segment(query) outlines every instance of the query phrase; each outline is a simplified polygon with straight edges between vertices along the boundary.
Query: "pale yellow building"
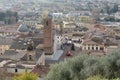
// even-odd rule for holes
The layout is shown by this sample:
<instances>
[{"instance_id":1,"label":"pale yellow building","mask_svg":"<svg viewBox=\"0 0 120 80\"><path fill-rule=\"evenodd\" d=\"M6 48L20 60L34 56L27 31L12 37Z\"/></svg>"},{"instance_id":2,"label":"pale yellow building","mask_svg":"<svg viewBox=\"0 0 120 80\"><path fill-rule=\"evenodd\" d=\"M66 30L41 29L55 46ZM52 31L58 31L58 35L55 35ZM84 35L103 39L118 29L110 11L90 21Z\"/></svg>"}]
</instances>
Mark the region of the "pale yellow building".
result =
<instances>
[{"instance_id":1,"label":"pale yellow building","mask_svg":"<svg viewBox=\"0 0 120 80\"><path fill-rule=\"evenodd\" d=\"M9 50L9 48L12 42L12 39L6 38L0 38L0 55L5 54L3 53L7 50Z\"/></svg>"},{"instance_id":2,"label":"pale yellow building","mask_svg":"<svg viewBox=\"0 0 120 80\"><path fill-rule=\"evenodd\" d=\"M78 21L83 22L88 22L92 21L92 18L89 16L79 16L78 19Z\"/></svg>"}]
</instances>

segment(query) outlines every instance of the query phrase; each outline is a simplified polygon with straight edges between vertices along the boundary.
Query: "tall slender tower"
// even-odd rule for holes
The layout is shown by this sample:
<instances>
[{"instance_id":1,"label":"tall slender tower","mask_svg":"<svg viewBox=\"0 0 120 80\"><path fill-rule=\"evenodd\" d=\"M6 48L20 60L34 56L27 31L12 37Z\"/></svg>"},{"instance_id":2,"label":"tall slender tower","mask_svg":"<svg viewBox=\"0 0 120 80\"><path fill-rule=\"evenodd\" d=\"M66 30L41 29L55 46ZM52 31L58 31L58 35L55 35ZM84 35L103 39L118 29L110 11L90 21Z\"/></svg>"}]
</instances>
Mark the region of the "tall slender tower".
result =
<instances>
[{"instance_id":1,"label":"tall slender tower","mask_svg":"<svg viewBox=\"0 0 120 80\"><path fill-rule=\"evenodd\" d=\"M53 35L52 30L53 26L52 21L52 16L50 15L48 15L48 17L44 19L44 47L45 55L52 55L53 53Z\"/></svg>"}]
</instances>

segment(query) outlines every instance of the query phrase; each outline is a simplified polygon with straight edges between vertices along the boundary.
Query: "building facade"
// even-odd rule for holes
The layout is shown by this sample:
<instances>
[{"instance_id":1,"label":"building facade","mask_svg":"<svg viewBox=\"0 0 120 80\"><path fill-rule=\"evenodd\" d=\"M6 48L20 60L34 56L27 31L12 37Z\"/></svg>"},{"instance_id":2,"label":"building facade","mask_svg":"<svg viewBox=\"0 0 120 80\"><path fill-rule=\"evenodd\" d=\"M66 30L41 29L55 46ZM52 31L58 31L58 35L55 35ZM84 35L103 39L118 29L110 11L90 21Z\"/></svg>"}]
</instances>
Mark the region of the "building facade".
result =
<instances>
[{"instance_id":1,"label":"building facade","mask_svg":"<svg viewBox=\"0 0 120 80\"><path fill-rule=\"evenodd\" d=\"M105 49L105 48L104 44L100 44L95 42L91 40L85 40L87 41L83 41L82 46L82 50L93 51L104 51Z\"/></svg>"}]
</instances>

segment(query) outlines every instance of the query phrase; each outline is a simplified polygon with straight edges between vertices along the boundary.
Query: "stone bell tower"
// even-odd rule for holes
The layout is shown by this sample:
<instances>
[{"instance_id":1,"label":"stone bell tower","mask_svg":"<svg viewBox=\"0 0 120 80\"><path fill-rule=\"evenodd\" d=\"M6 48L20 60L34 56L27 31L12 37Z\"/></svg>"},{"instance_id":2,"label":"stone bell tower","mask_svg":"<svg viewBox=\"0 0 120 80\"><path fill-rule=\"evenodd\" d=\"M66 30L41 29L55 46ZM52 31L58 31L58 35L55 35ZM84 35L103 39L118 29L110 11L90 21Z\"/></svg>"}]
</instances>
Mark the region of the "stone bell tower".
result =
<instances>
[{"instance_id":1,"label":"stone bell tower","mask_svg":"<svg viewBox=\"0 0 120 80\"><path fill-rule=\"evenodd\" d=\"M53 29L52 16L50 15L48 15L48 17L44 19L44 47L45 55L52 55L53 53L53 38L52 27Z\"/></svg>"},{"instance_id":2,"label":"stone bell tower","mask_svg":"<svg viewBox=\"0 0 120 80\"><path fill-rule=\"evenodd\" d=\"M35 43L31 42L27 42L27 61L35 61L36 60L35 49L33 44Z\"/></svg>"}]
</instances>

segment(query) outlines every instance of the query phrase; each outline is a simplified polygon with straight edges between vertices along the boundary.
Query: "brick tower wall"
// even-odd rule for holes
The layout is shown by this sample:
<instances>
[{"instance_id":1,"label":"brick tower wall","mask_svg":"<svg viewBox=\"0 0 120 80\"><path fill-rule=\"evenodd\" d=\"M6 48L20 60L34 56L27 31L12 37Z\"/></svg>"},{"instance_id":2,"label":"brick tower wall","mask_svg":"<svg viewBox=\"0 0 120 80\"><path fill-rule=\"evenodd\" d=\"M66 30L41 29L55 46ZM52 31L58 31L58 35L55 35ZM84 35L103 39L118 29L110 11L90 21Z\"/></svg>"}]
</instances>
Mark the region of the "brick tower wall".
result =
<instances>
[{"instance_id":1,"label":"brick tower wall","mask_svg":"<svg viewBox=\"0 0 120 80\"><path fill-rule=\"evenodd\" d=\"M45 55L52 55L53 53L53 38L52 27L53 27L52 23L52 19L51 18L48 18L44 19L44 47Z\"/></svg>"}]
</instances>

